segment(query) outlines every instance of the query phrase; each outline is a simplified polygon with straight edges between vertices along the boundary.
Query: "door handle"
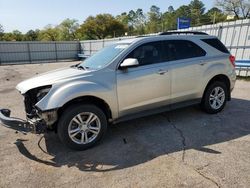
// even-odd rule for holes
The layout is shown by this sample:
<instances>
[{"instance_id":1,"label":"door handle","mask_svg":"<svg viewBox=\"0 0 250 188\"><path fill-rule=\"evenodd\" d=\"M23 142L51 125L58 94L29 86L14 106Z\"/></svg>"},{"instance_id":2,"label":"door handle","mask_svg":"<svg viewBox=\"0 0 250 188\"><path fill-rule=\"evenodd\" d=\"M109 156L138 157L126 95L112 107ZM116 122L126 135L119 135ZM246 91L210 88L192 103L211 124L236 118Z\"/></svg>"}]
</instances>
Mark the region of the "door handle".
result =
<instances>
[{"instance_id":1,"label":"door handle","mask_svg":"<svg viewBox=\"0 0 250 188\"><path fill-rule=\"evenodd\" d=\"M164 70L160 69L158 72L159 75L163 75L167 73L168 71L169 70Z\"/></svg>"}]
</instances>

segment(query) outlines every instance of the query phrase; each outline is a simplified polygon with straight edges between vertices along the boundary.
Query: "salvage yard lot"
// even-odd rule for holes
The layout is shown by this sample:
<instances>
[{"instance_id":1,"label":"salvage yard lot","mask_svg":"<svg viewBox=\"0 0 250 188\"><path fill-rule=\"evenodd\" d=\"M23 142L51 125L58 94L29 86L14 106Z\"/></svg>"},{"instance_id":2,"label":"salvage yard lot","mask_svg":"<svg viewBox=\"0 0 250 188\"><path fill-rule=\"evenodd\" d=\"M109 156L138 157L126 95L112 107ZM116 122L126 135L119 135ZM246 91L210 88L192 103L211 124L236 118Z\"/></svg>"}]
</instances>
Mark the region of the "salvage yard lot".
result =
<instances>
[{"instance_id":1,"label":"salvage yard lot","mask_svg":"<svg viewBox=\"0 0 250 188\"><path fill-rule=\"evenodd\" d=\"M17 133L4 127L0 126L0 187L119 187L238 187L250 187L250 81L238 80L232 95L232 101L228 103L224 111L216 115L209 115L202 112L195 106L138 119L111 126L103 142L90 150L79 152L69 150L60 143L55 133L50 133L45 136ZM0 66L0 107L11 108L13 116L25 118L22 96L14 89L17 83L25 79L40 73L68 65L76 64L78 62L67 62L63 63Z\"/></svg>"}]
</instances>

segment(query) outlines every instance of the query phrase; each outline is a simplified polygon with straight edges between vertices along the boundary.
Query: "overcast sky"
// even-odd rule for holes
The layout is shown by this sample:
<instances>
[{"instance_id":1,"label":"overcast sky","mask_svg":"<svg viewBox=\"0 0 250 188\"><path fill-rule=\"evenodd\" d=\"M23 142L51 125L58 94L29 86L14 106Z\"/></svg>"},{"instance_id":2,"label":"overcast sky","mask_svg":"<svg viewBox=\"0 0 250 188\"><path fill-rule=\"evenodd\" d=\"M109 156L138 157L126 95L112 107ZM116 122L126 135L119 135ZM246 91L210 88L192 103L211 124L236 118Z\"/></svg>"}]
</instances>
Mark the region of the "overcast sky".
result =
<instances>
[{"instance_id":1,"label":"overcast sky","mask_svg":"<svg viewBox=\"0 0 250 188\"><path fill-rule=\"evenodd\" d=\"M63 20L67 18L72 18L76 19L81 23L90 15L95 15L99 13L109 13L115 15L117 15L123 12L127 12L132 9L142 8L144 11L148 11L151 5L155 5L161 8L161 11L166 11L171 4L175 9L182 5L186 5L190 3L191 0L0 0L0 23L4 28L5 32L10 32L16 29L24 33L31 29L41 29L45 26L49 24L53 24L54 25L58 24ZM213 0L202 0L207 9L213 7Z\"/></svg>"}]
</instances>

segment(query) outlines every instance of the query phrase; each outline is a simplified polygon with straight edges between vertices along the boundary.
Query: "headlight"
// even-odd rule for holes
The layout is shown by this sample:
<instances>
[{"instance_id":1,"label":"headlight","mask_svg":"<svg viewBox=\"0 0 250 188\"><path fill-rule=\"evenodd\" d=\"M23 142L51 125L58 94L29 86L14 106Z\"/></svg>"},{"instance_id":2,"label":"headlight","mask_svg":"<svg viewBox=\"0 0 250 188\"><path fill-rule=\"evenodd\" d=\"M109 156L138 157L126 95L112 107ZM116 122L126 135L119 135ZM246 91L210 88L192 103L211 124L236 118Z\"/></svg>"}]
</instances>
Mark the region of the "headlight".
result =
<instances>
[{"instance_id":1,"label":"headlight","mask_svg":"<svg viewBox=\"0 0 250 188\"><path fill-rule=\"evenodd\" d=\"M42 89L38 91L37 96L36 94L37 100L38 101L39 101L44 97L45 97L50 90L51 88L51 86L49 86L47 87Z\"/></svg>"}]
</instances>

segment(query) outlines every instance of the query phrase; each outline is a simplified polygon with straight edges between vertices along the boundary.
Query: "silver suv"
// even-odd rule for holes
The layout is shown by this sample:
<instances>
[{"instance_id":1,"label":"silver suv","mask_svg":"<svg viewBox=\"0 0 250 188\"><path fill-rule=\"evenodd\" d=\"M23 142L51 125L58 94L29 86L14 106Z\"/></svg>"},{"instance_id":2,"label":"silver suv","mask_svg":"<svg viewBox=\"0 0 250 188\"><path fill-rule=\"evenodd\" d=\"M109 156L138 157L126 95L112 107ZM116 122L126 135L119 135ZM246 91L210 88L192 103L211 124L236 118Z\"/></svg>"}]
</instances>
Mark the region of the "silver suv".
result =
<instances>
[{"instance_id":1,"label":"silver suv","mask_svg":"<svg viewBox=\"0 0 250 188\"><path fill-rule=\"evenodd\" d=\"M10 110L2 109L0 115L1 122L11 128L25 131L42 132L46 129L55 129L61 141L72 149L83 150L93 146L103 138L109 123L116 123L154 113L170 110L189 105L200 104L203 110L212 114L220 112L231 98L231 92L234 87L236 79L234 64L235 59L217 38L200 32L167 32L156 36L142 37L120 41L101 50L78 65L49 72L24 81L17 85L17 88L24 97L27 121L14 118L10 118Z\"/></svg>"}]
</instances>

